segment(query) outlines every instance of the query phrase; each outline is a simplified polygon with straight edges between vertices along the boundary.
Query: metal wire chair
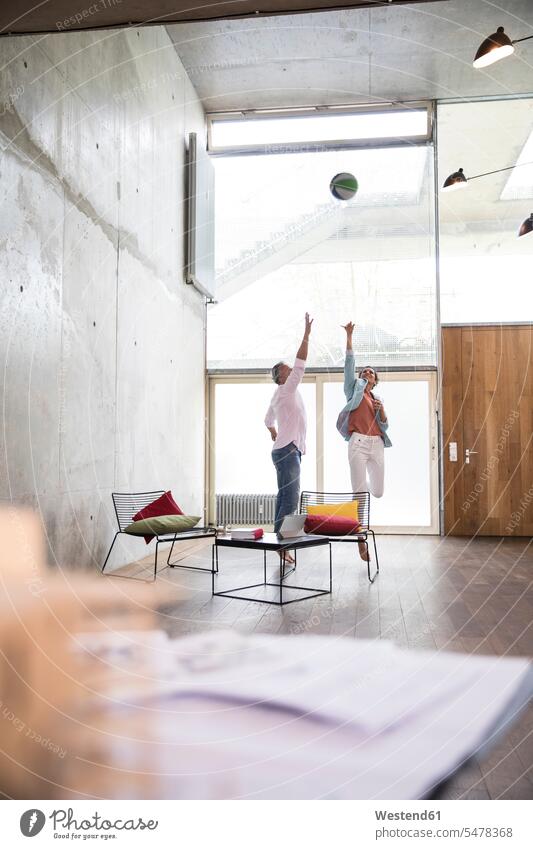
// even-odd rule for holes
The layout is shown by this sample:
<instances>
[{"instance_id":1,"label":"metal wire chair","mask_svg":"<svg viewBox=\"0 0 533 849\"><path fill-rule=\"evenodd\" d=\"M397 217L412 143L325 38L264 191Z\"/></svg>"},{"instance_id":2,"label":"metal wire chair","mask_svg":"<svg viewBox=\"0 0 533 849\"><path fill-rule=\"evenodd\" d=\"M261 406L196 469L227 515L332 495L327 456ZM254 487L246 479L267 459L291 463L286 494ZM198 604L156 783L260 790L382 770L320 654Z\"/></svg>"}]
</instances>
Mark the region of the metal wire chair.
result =
<instances>
[{"instance_id":1,"label":"metal wire chair","mask_svg":"<svg viewBox=\"0 0 533 849\"><path fill-rule=\"evenodd\" d=\"M101 570L103 574L118 536L124 533L127 526L133 522L133 516L150 504L159 497L165 494L165 491L153 491L149 492L127 493L112 493L112 498L119 530L115 534ZM210 568L187 566L170 562L175 543L183 539L207 538L216 536L216 529L211 526L205 527L195 527L188 531L159 535L154 535L156 544L153 581L157 580L158 550L160 544L172 543L167 559L166 566L173 568L184 568L199 571L212 572L215 567ZM121 575L114 575L118 577L140 580L132 576Z\"/></svg>"},{"instance_id":2,"label":"metal wire chair","mask_svg":"<svg viewBox=\"0 0 533 849\"><path fill-rule=\"evenodd\" d=\"M370 492L348 493L338 493L303 491L300 497L300 513L307 513L308 506L318 506L322 504L337 504L349 501L358 501L358 517L361 527L358 533L341 536L328 536L332 542L365 542L367 555L369 556L368 534L372 537L376 561L376 569L372 577L370 571L370 562L367 561L368 582L373 583L379 571L379 562L375 534L370 527Z\"/></svg>"}]
</instances>

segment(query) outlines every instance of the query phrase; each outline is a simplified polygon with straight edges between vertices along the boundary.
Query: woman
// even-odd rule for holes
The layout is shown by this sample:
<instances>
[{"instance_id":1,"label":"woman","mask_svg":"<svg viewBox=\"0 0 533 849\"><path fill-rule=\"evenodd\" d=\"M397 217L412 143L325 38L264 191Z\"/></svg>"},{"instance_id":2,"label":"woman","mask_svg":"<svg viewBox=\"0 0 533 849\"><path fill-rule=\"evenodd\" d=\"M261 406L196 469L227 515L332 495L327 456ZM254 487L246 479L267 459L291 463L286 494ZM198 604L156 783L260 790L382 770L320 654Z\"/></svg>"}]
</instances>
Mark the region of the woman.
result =
<instances>
[{"instance_id":1,"label":"woman","mask_svg":"<svg viewBox=\"0 0 533 849\"><path fill-rule=\"evenodd\" d=\"M368 491L375 497L382 497L384 489L384 447L388 447L392 444L387 434L388 424L387 416L382 402L374 395L373 390L378 382L378 376L376 370L368 366L362 369L356 379L352 341L354 328L354 324L350 322L344 326L347 338L344 374L344 390L347 401L337 420L337 428L343 437L349 442L348 453L353 493ZM369 560L368 546L362 540L359 544L360 557L365 561Z\"/></svg>"}]
</instances>

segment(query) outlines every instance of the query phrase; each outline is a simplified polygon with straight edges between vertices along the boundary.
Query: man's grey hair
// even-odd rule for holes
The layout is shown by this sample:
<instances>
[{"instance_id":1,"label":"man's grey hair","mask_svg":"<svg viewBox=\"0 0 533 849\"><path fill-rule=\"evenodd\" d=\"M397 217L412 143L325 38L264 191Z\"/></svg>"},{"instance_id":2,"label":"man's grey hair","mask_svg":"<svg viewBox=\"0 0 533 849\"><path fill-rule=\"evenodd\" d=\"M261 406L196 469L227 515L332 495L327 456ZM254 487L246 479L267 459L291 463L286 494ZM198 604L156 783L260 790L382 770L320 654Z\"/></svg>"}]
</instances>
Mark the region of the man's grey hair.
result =
<instances>
[{"instance_id":1,"label":"man's grey hair","mask_svg":"<svg viewBox=\"0 0 533 849\"><path fill-rule=\"evenodd\" d=\"M275 383L279 385L280 370L283 365L285 365L284 361L280 361L273 366L271 370L272 379Z\"/></svg>"}]
</instances>

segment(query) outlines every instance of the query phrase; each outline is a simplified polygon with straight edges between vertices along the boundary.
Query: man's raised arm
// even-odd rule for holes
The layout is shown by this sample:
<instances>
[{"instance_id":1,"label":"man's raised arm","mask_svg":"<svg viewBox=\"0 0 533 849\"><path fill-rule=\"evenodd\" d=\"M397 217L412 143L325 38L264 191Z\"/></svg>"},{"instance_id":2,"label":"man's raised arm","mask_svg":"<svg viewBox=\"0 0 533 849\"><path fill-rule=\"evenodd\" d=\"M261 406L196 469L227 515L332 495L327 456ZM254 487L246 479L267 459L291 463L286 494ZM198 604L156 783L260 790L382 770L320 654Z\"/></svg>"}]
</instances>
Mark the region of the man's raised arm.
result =
<instances>
[{"instance_id":1,"label":"man's raised arm","mask_svg":"<svg viewBox=\"0 0 533 849\"><path fill-rule=\"evenodd\" d=\"M308 354L308 346L310 333L313 320L309 318L309 314L305 313L305 328L303 338L296 355L296 359L292 370L285 383L286 390L291 391L295 391L299 385L303 377L305 369L305 364Z\"/></svg>"},{"instance_id":2,"label":"man's raised arm","mask_svg":"<svg viewBox=\"0 0 533 849\"><path fill-rule=\"evenodd\" d=\"M296 359L307 360L308 352L308 345L313 319L310 319L308 312L305 315L305 329L303 338L299 348L296 355Z\"/></svg>"}]
</instances>

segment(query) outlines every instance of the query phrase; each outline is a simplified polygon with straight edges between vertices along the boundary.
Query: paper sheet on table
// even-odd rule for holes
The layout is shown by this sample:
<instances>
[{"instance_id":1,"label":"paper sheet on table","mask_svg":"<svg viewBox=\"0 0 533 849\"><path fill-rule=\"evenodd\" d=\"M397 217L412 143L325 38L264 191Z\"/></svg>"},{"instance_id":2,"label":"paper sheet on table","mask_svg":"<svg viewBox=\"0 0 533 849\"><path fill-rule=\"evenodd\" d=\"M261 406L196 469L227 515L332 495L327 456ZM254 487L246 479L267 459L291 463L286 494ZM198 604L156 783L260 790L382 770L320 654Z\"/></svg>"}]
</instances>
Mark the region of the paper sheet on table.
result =
<instances>
[{"instance_id":1,"label":"paper sheet on table","mask_svg":"<svg viewBox=\"0 0 533 849\"><path fill-rule=\"evenodd\" d=\"M334 725L352 725L365 734L380 733L405 724L416 723L447 706L453 711L465 711L466 717L483 709L488 719L496 718L510 700L530 666L528 660L399 649L389 642L313 636L284 637L259 635L247 636L228 631L219 631L166 641L155 641L150 653L150 684L143 678L137 687L135 680L119 684L113 694L117 701L130 704L164 696L176 699L193 696L227 700L249 708L271 706ZM179 706L182 712L188 710L185 703Z\"/></svg>"}]
</instances>

